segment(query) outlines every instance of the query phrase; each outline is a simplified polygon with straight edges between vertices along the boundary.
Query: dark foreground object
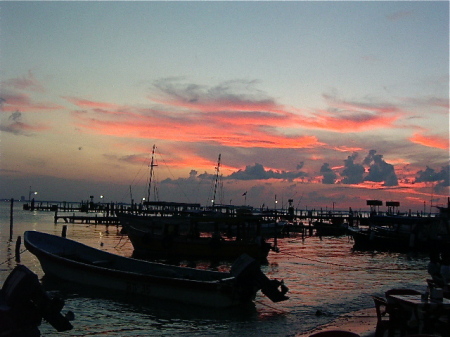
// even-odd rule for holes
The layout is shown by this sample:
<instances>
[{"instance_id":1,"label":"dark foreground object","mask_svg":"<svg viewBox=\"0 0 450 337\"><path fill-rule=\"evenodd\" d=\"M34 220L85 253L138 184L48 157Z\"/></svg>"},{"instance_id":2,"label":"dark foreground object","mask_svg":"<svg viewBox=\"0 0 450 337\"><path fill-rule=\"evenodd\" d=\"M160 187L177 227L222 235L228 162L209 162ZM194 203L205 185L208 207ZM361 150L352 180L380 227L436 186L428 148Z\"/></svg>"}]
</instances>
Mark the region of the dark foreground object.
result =
<instances>
[{"instance_id":1,"label":"dark foreground object","mask_svg":"<svg viewBox=\"0 0 450 337\"><path fill-rule=\"evenodd\" d=\"M36 275L23 265L17 265L6 279L0 292L0 336L9 337L28 337L41 336L38 329L43 319L52 325L59 332L66 331L72 329L69 319L61 314L61 310L64 305L64 301L56 297L51 297L48 293L44 291Z\"/></svg>"}]
</instances>

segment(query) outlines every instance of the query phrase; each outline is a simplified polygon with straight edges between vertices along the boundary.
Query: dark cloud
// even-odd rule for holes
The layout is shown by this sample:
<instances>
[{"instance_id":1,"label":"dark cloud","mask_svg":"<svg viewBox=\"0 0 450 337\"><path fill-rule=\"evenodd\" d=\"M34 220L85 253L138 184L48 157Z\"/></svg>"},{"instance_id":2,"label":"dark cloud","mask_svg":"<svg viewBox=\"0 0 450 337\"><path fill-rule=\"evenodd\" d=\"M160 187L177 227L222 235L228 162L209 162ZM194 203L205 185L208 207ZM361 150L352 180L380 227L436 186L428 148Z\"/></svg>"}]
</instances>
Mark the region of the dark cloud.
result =
<instances>
[{"instance_id":1,"label":"dark cloud","mask_svg":"<svg viewBox=\"0 0 450 337\"><path fill-rule=\"evenodd\" d=\"M422 182L437 182L437 187L446 187L450 186L449 180L450 174L450 165L449 165L442 167L440 172L437 172L433 169L427 166L425 170L421 170L417 172L415 182L419 183Z\"/></svg>"},{"instance_id":2,"label":"dark cloud","mask_svg":"<svg viewBox=\"0 0 450 337\"><path fill-rule=\"evenodd\" d=\"M211 180L215 179L215 174L210 174L205 171L204 173L200 174L197 175L198 178L202 180ZM192 179L194 177L193 175L194 173L191 169L190 177L188 177Z\"/></svg>"},{"instance_id":3,"label":"dark cloud","mask_svg":"<svg viewBox=\"0 0 450 337\"><path fill-rule=\"evenodd\" d=\"M8 118L8 122L0 124L0 131L11 133L15 135L29 135L27 131L28 130L32 128L26 124L22 122L22 113L18 111L14 111Z\"/></svg>"},{"instance_id":4,"label":"dark cloud","mask_svg":"<svg viewBox=\"0 0 450 337\"><path fill-rule=\"evenodd\" d=\"M365 181L384 182L384 186L398 186L398 180L394 168L394 166L385 162L382 155L376 154L376 150L370 150L368 155L363 160L361 164L354 163L358 156L357 152L347 158L344 162L345 167L341 175L343 178L342 183L347 184L358 184Z\"/></svg>"},{"instance_id":5,"label":"dark cloud","mask_svg":"<svg viewBox=\"0 0 450 337\"><path fill-rule=\"evenodd\" d=\"M254 87L258 82L254 80L233 80L222 82L215 86L210 87L193 83L185 83L183 78L164 78L158 80L153 83L154 88L171 100L176 100L191 103L198 107L211 107L211 103L220 103L220 106L226 110L231 106L237 104L241 106L253 106L255 103L265 107L276 107L277 105L272 98Z\"/></svg>"},{"instance_id":6,"label":"dark cloud","mask_svg":"<svg viewBox=\"0 0 450 337\"><path fill-rule=\"evenodd\" d=\"M15 122L20 122L22 116L21 112L17 111L13 112L8 118L8 120L11 120Z\"/></svg>"},{"instance_id":7,"label":"dark cloud","mask_svg":"<svg viewBox=\"0 0 450 337\"><path fill-rule=\"evenodd\" d=\"M383 182L385 186L398 186L398 180L394 168L394 166L385 162L382 155L377 155L375 150L370 150L368 156L364 159L363 164L369 166L369 174L365 177L364 181Z\"/></svg>"},{"instance_id":8,"label":"dark cloud","mask_svg":"<svg viewBox=\"0 0 450 337\"><path fill-rule=\"evenodd\" d=\"M226 180L243 180L247 181L254 180L260 180L277 179L282 180L291 181L298 178L302 178L307 176L306 172L298 171L284 171L266 170L262 164L257 163L253 165L248 165L245 169L234 172L227 176L222 176L221 179ZM205 172L200 174L195 170L191 170L188 178L178 178L178 181L181 181L198 179L202 181L210 181L215 179L216 175ZM166 182L172 182L175 180L168 178L163 181Z\"/></svg>"},{"instance_id":9,"label":"dark cloud","mask_svg":"<svg viewBox=\"0 0 450 337\"><path fill-rule=\"evenodd\" d=\"M320 172L323 176L322 183L325 184L334 184L336 180L337 176L337 174L330 168L328 163L324 163L321 168L320 171Z\"/></svg>"},{"instance_id":10,"label":"dark cloud","mask_svg":"<svg viewBox=\"0 0 450 337\"><path fill-rule=\"evenodd\" d=\"M232 173L229 177L230 179L245 180L269 179L273 177L273 171L266 171L263 166L263 165L255 163L253 166L249 165L243 170L239 170L236 172Z\"/></svg>"},{"instance_id":11,"label":"dark cloud","mask_svg":"<svg viewBox=\"0 0 450 337\"><path fill-rule=\"evenodd\" d=\"M195 179L195 176L196 178L198 172L195 170L191 170L189 174L189 179Z\"/></svg>"},{"instance_id":12,"label":"dark cloud","mask_svg":"<svg viewBox=\"0 0 450 337\"><path fill-rule=\"evenodd\" d=\"M129 163L136 163L140 164L148 162L148 161L149 160L142 155L127 155L119 158L117 159L120 161L126 162Z\"/></svg>"},{"instance_id":13,"label":"dark cloud","mask_svg":"<svg viewBox=\"0 0 450 337\"><path fill-rule=\"evenodd\" d=\"M287 180L289 181L306 176L305 172L299 171L282 171L266 170L263 165L256 163L253 166L249 165L243 170L239 170L229 175L226 179L247 180L257 180L278 179Z\"/></svg>"},{"instance_id":14,"label":"dark cloud","mask_svg":"<svg viewBox=\"0 0 450 337\"><path fill-rule=\"evenodd\" d=\"M348 156L348 157L344 162L345 167L341 175L343 178L342 182L345 184L358 184L363 182L364 180L363 176L365 172L364 166L360 164L355 164L354 162L358 155L359 154L355 153L351 156Z\"/></svg>"}]
</instances>

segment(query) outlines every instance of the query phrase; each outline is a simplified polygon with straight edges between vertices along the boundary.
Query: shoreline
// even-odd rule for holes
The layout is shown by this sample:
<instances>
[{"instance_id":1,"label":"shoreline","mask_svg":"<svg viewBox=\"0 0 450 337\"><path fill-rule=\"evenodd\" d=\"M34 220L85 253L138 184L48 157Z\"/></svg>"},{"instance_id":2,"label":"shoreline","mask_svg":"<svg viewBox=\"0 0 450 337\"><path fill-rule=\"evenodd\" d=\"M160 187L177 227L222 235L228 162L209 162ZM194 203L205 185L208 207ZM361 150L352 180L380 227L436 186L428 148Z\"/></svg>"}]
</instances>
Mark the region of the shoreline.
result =
<instances>
[{"instance_id":1,"label":"shoreline","mask_svg":"<svg viewBox=\"0 0 450 337\"><path fill-rule=\"evenodd\" d=\"M334 330L343 330L353 332L358 334L363 337L374 337L377 323L377 318L375 308L367 308L341 315L331 322L321 326L315 328L306 332L295 335L295 337L306 337L310 335L321 331Z\"/></svg>"}]
</instances>

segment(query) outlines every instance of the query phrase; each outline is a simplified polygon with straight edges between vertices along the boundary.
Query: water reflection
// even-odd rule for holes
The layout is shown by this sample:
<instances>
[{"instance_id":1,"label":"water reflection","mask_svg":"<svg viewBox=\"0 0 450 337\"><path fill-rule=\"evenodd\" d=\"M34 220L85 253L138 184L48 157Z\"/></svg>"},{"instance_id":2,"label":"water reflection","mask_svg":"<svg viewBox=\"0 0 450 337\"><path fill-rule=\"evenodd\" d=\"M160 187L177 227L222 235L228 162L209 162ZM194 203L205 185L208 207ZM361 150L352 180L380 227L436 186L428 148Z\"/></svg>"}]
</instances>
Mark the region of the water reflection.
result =
<instances>
[{"instance_id":1,"label":"water reflection","mask_svg":"<svg viewBox=\"0 0 450 337\"><path fill-rule=\"evenodd\" d=\"M283 336L296 334L332 320L340 314L373 306L370 294L382 294L390 288L405 287L421 290L425 287L427 256L413 256L397 253L354 251L352 241L344 237L308 237L304 240L300 237L278 238L280 253L270 252L267 265L262 265L262 270L268 277L282 279L289 288L289 300L279 303L273 303L259 293L255 303L249 308L235 308L231 310L222 310L188 307L163 301L124 297L123 295L86 287L79 288L68 283L55 282L44 277L43 281L46 288L60 291L66 301L65 310L71 310L75 313L74 330L63 334L69 336L105 335L110 336L163 336L184 334L191 336L220 335L233 336L258 336L262 335ZM127 236L120 234L120 229L115 226L68 224L66 237L109 252L129 257L133 255L133 248ZM16 210L14 235L23 235L23 231L32 229L61 236L62 224L53 224L53 212L33 213ZM10 224L8 219L0 218L2 243L0 250L0 277L3 281L14 266L14 240L8 244L9 232L4 226ZM231 262L221 261L212 265L210 261L199 261L177 260L173 264L225 271L229 269ZM42 277L43 273L36 258L27 251L21 255L22 263ZM47 323L41 326L42 335L47 337L60 336ZM315 315L319 310L323 315ZM9 212L0 212L0 216Z\"/></svg>"},{"instance_id":2,"label":"water reflection","mask_svg":"<svg viewBox=\"0 0 450 337\"><path fill-rule=\"evenodd\" d=\"M91 288L61 281L52 277L44 276L41 281L45 289L49 291L58 292L61 297L66 299L66 305L64 310L71 310L77 313L74 325L84 327L95 330L99 329L103 334L118 333L134 333L138 330L150 332L155 329L167 332L171 330L187 329L193 331L213 331L220 330L230 322L238 322L256 320L259 314L254 303L230 309L214 309L198 306L187 305L182 303L127 295L118 292L114 292L100 288ZM101 328L97 326L101 318ZM270 315L270 310L264 314ZM114 325L118 328L111 329Z\"/></svg>"}]
</instances>

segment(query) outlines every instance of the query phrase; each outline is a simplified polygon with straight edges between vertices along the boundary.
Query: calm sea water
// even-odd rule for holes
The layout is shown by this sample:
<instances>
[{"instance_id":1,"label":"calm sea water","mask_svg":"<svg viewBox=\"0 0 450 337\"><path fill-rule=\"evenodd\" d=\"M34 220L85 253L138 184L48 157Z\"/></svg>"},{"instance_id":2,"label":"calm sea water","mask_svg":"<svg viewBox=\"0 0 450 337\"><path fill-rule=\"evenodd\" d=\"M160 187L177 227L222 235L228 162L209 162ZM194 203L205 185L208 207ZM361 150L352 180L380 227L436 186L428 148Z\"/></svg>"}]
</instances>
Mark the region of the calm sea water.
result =
<instances>
[{"instance_id":1,"label":"calm sea water","mask_svg":"<svg viewBox=\"0 0 450 337\"><path fill-rule=\"evenodd\" d=\"M58 334L49 324L43 322L40 329L43 336L200 336L293 336L333 320L339 315L374 306L370 294L380 295L390 288L405 287L424 290L427 276L426 267L428 260L426 256L408 256L404 254L360 252L352 252L353 242L347 236L337 237L308 237L304 240L300 237L278 239L280 253L269 252L268 265L262 266L263 272L271 278L283 279L290 290L290 299L280 303L273 303L262 294L258 294L255 304L249 307L226 310L207 309L154 300L128 299L107 291L74 287L67 283L56 284L45 279L38 260L22 246L21 262L37 274L42 280L47 290L58 290L66 302L63 312L70 310L75 313L74 330ZM31 212L22 210L22 203L16 202L14 206L14 222L13 241L9 242L10 230L10 202L0 202L0 279L1 285L16 264L14 256L16 238L26 230L35 230L57 235L61 234L63 223L54 224L52 212ZM120 234L120 230L114 226L75 224L68 224L67 237L97 248L125 256L131 256L133 249L127 237ZM208 268L208 261L198 261L199 267ZM214 268L229 269L229 263L224 263ZM316 315L319 310L322 314Z\"/></svg>"}]
</instances>

